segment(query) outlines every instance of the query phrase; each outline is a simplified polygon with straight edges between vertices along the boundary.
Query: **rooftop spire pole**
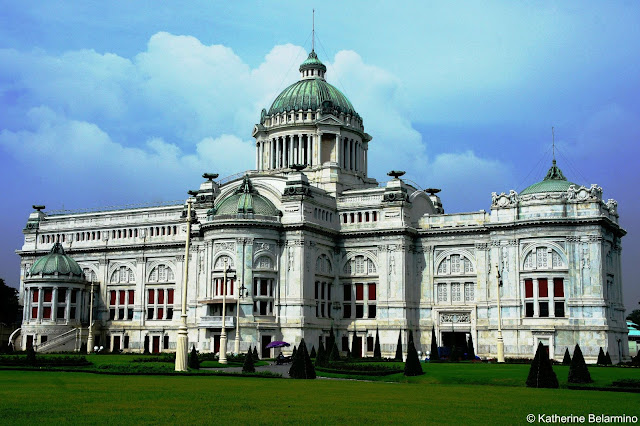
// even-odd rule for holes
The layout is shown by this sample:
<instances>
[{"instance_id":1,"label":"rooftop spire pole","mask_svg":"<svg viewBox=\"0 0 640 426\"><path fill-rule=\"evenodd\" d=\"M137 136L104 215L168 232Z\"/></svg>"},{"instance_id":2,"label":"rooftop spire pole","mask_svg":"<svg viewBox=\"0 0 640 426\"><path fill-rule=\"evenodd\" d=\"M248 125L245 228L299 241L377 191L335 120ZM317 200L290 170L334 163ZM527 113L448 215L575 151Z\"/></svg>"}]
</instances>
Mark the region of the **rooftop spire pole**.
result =
<instances>
[{"instance_id":1,"label":"rooftop spire pole","mask_svg":"<svg viewBox=\"0 0 640 426\"><path fill-rule=\"evenodd\" d=\"M555 141L554 128L552 125L552 148L553 162L554 166L556 164L555 153Z\"/></svg>"},{"instance_id":2,"label":"rooftop spire pole","mask_svg":"<svg viewBox=\"0 0 640 426\"><path fill-rule=\"evenodd\" d=\"M314 51L315 43L315 9L312 9L312 52Z\"/></svg>"}]
</instances>

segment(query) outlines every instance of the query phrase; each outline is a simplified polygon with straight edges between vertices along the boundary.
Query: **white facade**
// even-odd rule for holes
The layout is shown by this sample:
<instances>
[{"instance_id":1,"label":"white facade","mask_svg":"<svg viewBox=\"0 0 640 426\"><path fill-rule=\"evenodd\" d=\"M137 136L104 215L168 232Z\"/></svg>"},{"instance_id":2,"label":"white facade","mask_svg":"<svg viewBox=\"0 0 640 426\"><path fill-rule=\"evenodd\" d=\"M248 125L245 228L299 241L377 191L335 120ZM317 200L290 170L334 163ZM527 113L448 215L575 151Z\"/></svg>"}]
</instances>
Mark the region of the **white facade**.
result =
<instances>
[{"instance_id":1,"label":"white facade","mask_svg":"<svg viewBox=\"0 0 640 426\"><path fill-rule=\"evenodd\" d=\"M442 347L472 336L479 357L497 357L497 291L500 297L506 357L532 358L539 340L549 346L551 358L559 359L578 342L588 362L596 359L600 346L610 353L613 360L628 357L627 330L624 318L621 273L621 238L626 232L619 227L615 200L602 201L602 188L571 185L567 190L525 194L493 194L491 212L444 214L439 198L404 182L399 175L383 186L367 176L367 153L371 137L365 133L361 118L325 101L315 109L292 110L270 115L265 112L252 132L256 140L256 170L247 171L251 192L242 174L222 181L206 180L192 200L198 222L192 228L187 293L189 345L203 351L219 351L224 268L228 265L226 328L229 336L228 352L233 352L238 328L241 352L256 344L262 357L268 355L263 347L271 340L284 340L296 345L302 337L314 346L334 328L339 349L351 348L355 337L363 355L372 355L374 334L379 330L383 355L393 357L400 331L406 351L408 329L413 331L418 351L428 352L433 326ZM95 212L62 214L35 212L30 216L21 250L21 294L24 310L22 346L29 334L37 346L45 332L52 341L57 319L32 318L26 272L56 241L84 268L86 279L98 282L94 307L96 344L127 351L175 351L185 268L186 207L182 204ZM63 324L86 340L87 312L79 323ZM310 79L309 68L302 65L302 81ZM229 202L239 208L229 213L222 205Z\"/></svg>"}]
</instances>

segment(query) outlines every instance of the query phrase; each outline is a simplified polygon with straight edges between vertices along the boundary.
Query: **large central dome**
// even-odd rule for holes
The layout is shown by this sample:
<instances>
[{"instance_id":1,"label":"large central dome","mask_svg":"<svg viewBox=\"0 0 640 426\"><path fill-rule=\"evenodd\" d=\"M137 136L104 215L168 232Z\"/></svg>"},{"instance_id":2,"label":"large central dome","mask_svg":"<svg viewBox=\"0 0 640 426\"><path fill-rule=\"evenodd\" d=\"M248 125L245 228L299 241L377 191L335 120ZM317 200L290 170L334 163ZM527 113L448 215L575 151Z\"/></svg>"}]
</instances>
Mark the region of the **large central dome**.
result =
<instances>
[{"instance_id":1,"label":"large central dome","mask_svg":"<svg viewBox=\"0 0 640 426\"><path fill-rule=\"evenodd\" d=\"M324 102L329 101L331 102L330 108L336 108L339 112L359 117L353 106L343 93L333 86L324 80L325 65L318 59L316 54L313 50L304 62L300 65L300 71L302 74L302 79L283 90L276 98L267 113L269 115L292 111L303 111L310 110L314 111L322 107Z\"/></svg>"}]
</instances>

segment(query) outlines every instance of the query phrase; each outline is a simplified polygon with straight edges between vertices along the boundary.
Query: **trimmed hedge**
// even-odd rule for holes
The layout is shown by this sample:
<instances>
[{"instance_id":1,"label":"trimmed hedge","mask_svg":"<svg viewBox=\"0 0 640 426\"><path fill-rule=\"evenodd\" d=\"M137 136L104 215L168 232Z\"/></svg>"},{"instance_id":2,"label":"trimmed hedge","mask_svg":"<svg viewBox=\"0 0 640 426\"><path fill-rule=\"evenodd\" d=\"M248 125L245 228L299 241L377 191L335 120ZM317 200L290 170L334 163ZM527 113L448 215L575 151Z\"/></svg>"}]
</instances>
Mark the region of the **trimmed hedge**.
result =
<instances>
[{"instance_id":1,"label":"trimmed hedge","mask_svg":"<svg viewBox=\"0 0 640 426\"><path fill-rule=\"evenodd\" d=\"M92 365L86 358L85 356L56 356L38 355L35 362L35 366L87 366ZM9 366L34 366L33 360L30 360L28 356L18 355L4 355L0 357L0 365Z\"/></svg>"},{"instance_id":2,"label":"trimmed hedge","mask_svg":"<svg viewBox=\"0 0 640 426\"><path fill-rule=\"evenodd\" d=\"M345 375L366 376L386 376L386 375L402 373L405 371L401 369L392 369L381 371L373 371L355 370L335 369L328 367L316 367L316 371L322 372Z\"/></svg>"}]
</instances>

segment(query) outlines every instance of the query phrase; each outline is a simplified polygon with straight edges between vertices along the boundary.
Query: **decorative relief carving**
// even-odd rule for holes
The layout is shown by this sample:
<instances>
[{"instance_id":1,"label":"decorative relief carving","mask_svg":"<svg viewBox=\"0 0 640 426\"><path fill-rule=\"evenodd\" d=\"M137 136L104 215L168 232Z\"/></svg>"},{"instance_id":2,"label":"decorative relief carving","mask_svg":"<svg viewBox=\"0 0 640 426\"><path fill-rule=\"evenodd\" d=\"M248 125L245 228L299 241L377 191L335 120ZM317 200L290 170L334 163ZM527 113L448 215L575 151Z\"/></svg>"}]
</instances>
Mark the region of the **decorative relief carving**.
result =
<instances>
[{"instance_id":1,"label":"decorative relief carving","mask_svg":"<svg viewBox=\"0 0 640 426\"><path fill-rule=\"evenodd\" d=\"M185 256L183 255L176 255L175 258L177 262L183 262L185 258Z\"/></svg>"},{"instance_id":2,"label":"decorative relief carving","mask_svg":"<svg viewBox=\"0 0 640 426\"><path fill-rule=\"evenodd\" d=\"M236 248L235 243L236 242L218 242L214 244L215 251L218 251L225 250L234 252Z\"/></svg>"},{"instance_id":3,"label":"decorative relief carving","mask_svg":"<svg viewBox=\"0 0 640 426\"><path fill-rule=\"evenodd\" d=\"M440 313L440 323L470 323L470 313Z\"/></svg>"},{"instance_id":4,"label":"decorative relief carving","mask_svg":"<svg viewBox=\"0 0 640 426\"><path fill-rule=\"evenodd\" d=\"M389 264L388 273L390 276L396 274L395 260L395 256L393 253L389 258Z\"/></svg>"},{"instance_id":5,"label":"decorative relief carving","mask_svg":"<svg viewBox=\"0 0 640 426\"><path fill-rule=\"evenodd\" d=\"M582 259L582 265L583 269L590 269L590 253L589 249L586 244L585 244L583 248Z\"/></svg>"},{"instance_id":6,"label":"decorative relief carving","mask_svg":"<svg viewBox=\"0 0 640 426\"><path fill-rule=\"evenodd\" d=\"M273 245L270 244L265 242L261 242L257 243L254 243L254 251L260 251L262 250L272 252L274 251Z\"/></svg>"},{"instance_id":7,"label":"decorative relief carving","mask_svg":"<svg viewBox=\"0 0 640 426\"><path fill-rule=\"evenodd\" d=\"M618 204L616 200L612 199L608 199L608 200L606 203L606 207L611 215L616 216L618 216L617 209Z\"/></svg>"},{"instance_id":8,"label":"decorative relief carving","mask_svg":"<svg viewBox=\"0 0 640 426\"><path fill-rule=\"evenodd\" d=\"M489 248L489 244L487 243L475 243L474 246L475 249L478 250L488 250ZM436 255L437 257L437 254Z\"/></svg>"}]
</instances>

